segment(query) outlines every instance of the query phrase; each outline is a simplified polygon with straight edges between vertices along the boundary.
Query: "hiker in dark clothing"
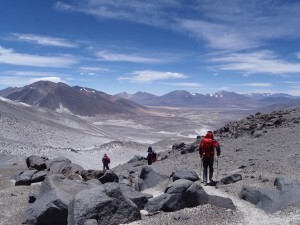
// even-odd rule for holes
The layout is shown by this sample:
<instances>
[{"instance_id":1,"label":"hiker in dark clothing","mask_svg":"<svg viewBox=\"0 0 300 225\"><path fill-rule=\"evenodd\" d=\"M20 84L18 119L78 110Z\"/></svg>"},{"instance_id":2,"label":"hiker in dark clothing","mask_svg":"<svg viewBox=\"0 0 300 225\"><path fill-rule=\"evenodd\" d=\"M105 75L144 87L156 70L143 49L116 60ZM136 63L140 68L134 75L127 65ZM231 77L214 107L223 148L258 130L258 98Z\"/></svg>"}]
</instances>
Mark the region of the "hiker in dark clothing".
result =
<instances>
[{"instance_id":1,"label":"hiker in dark clothing","mask_svg":"<svg viewBox=\"0 0 300 225\"><path fill-rule=\"evenodd\" d=\"M148 162L148 165L151 165L152 163L152 155L153 151L151 146L149 146L147 151L148 153L147 157L146 158Z\"/></svg>"},{"instance_id":2,"label":"hiker in dark clothing","mask_svg":"<svg viewBox=\"0 0 300 225\"><path fill-rule=\"evenodd\" d=\"M110 158L106 155L108 154L104 154L103 158L102 159L103 166L103 170L107 169L108 171L109 169Z\"/></svg>"},{"instance_id":3,"label":"hiker in dark clothing","mask_svg":"<svg viewBox=\"0 0 300 225\"><path fill-rule=\"evenodd\" d=\"M202 160L203 164L203 182L206 187L207 183L207 179L208 167L209 169L209 179L211 184L213 182L212 177L213 179L213 173L214 169L213 166L215 158L215 150L216 148L217 156L220 156L221 150L218 141L214 139L213 133L210 131L208 131L204 138L201 142L199 148L200 159Z\"/></svg>"}]
</instances>

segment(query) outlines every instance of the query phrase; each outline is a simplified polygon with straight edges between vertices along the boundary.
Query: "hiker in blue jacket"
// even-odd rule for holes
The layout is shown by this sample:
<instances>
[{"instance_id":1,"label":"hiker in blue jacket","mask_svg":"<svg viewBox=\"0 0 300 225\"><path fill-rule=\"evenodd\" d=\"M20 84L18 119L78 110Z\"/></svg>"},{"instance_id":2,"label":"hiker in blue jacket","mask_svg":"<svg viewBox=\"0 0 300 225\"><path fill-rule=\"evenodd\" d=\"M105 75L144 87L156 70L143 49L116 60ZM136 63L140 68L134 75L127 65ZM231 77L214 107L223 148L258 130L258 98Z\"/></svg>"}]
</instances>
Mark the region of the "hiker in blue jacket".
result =
<instances>
[{"instance_id":1,"label":"hiker in blue jacket","mask_svg":"<svg viewBox=\"0 0 300 225\"><path fill-rule=\"evenodd\" d=\"M147 151L148 153L147 157L146 158L148 162L148 165L151 165L152 163L152 157L151 159L153 151L151 146L149 146Z\"/></svg>"}]
</instances>

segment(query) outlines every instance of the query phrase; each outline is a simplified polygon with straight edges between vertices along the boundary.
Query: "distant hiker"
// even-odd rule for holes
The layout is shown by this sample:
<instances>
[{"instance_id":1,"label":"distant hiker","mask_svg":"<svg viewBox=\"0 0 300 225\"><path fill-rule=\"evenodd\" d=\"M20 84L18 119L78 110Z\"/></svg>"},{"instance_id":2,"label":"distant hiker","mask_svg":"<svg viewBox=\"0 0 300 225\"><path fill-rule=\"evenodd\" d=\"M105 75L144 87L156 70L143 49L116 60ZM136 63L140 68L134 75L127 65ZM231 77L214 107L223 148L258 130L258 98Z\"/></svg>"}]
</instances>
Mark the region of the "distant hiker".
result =
<instances>
[{"instance_id":1,"label":"distant hiker","mask_svg":"<svg viewBox=\"0 0 300 225\"><path fill-rule=\"evenodd\" d=\"M149 146L147 151L148 153L147 157L146 158L148 162L148 165L150 165L157 160L157 155L153 150L151 146Z\"/></svg>"},{"instance_id":2,"label":"distant hiker","mask_svg":"<svg viewBox=\"0 0 300 225\"><path fill-rule=\"evenodd\" d=\"M106 155L108 154L104 154L103 159L102 157L103 169L104 170L106 169L109 170L110 158Z\"/></svg>"},{"instance_id":3,"label":"distant hiker","mask_svg":"<svg viewBox=\"0 0 300 225\"><path fill-rule=\"evenodd\" d=\"M199 143L201 142L201 136L198 135L196 138L196 142Z\"/></svg>"},{"instance_id":4,"label":"distant hiker","mask_svg":"<svg viewBox=\"0 0 300 225\"><path fill-rule=\"evenodd\" d=\"M209 179L211 183L213 182L212 177L213 179L213 173L214 169L213 167L215 154L215 150L216 148L217 156L220 156L221 149L220 148L218 141L214 139L213 133L210 131L209 130L201 142L199 147L200 159L202 160L203 164L203 182L206 187L207 183L207 177L208 167L209 169Z\"/></svg>"}]
</instances>

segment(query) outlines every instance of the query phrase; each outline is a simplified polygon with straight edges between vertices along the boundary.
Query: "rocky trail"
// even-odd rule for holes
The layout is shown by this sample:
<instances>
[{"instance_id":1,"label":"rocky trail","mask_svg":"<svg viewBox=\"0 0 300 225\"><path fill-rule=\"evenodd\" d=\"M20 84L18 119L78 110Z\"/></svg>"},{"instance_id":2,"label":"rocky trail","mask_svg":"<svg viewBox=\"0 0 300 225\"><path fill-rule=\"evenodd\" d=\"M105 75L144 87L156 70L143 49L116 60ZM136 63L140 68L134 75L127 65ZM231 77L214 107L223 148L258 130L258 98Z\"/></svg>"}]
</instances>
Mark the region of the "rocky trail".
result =
<instances>
[{"instance_id":1,"label":"rocky trail","mask_svg":"<svg viewBox=\"0 0 300 225\"><path fill-rule=\"evenodd\" d=\"M108 171L89 170L64 157L50 158L35 156L15 156L7 154L0 155L0 204L1 208L0 217L0 225L18 225L25 221L29 225L37 224L35 220L43 220L49 217L47 213L48 207L59 202L56 206L64 212L63 217L57 216L66 225L105 224L125 224L137 225L156 224L182 224L195 225L201 223L205 224L244 225L300 225L300 178L299 171L300 165L298 137L300 137L300 109L291 110L264 115L249 116L216 131L216 138L221 144L221 155L218 161L218 171L215 163L215 179L219 181L217 188L213 186L203 186L201 182L199 153L197 151L198 142L186 139L182 142L175 143L172 139L164 142L164 146L172 146L164 151L162 146L154 145L154 149L158 149L158 160L149 167L143 159L143 156L134 156L130 162L119 165ZM112 142L104 145L108 150L115 146L115 151L122 142ZM124 145L125 154L131 146L140 149L141 145L132 143ZM28 195L32 199L32 203L28 204ZM53 221L45 225L52 225L58 223ZM254 126L256 119L260 126ZM104 218L102 212L109 216ZM42 213L39 208L45 208ZM16 182L12 182L12 177Z\"/></svg>"}]
</instances>

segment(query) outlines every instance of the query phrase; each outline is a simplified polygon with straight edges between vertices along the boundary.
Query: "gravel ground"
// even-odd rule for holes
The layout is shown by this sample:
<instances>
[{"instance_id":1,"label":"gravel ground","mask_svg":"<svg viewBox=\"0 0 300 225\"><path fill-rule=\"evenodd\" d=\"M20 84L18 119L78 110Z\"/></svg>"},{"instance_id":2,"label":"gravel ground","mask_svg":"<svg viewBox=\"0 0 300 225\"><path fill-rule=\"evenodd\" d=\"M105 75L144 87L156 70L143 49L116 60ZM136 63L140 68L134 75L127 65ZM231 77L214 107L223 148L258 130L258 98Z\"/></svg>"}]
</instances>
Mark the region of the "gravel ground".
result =
<instances>
[{"instance_id":1,"label":"gravel ground","mask_svg":"<svg viewBox=\"0 0 300 225\"><path fill-rule=\"evenodd\" d=\"M43 123L44 116L34 122L28 122L33 118L31 113L26 111L21 115L13 115L9 110L0 113L1 126L0 131L0 153L8 154L8 156L0 155L0 225L20 225L23 212L27 204L29 191L38 189L39 185L17 187L11 180L11 176L25 168L25 156L36 154L53 157L66 156L74 162L82 165L87 169L101 169L101 156L105 151L112 154L111 160L115 162L113 170L117 173L127 170L138 169L143 166L138 163L118 165L127 161L136 153L146 157L146 150L149 143L142 144L120 139L113 141L108 137L109 133L104 127L88 124L81 119L76 120L69 117L56 119L55 115L44 112L49 118ZM249 203L239 199L238 195L243 185L249 185L257 187L272 187L275 177L283 175L300 180L300 156L299 150L300 124L295 123L277 128L267 128L258 139L247 135L234 139L217 138L221 145L222 154L218 162L218 169L215 173L215 181L235 171L242 174L243 180L231 185L224 185L217 189L213 187L205 187L206 191L211 194L230 197L237 207L236 212L208 205L201 206L190 209L185 209L172 213L161 213L151 216L143 216L143 220L131 224L234 224L244 225L287 224L293 225L300 224L300 204L288 208L271 215L265 213ZM172 145L181 142L190 143L194 142L195 138L189 138L188 134L193 128L190 120L183 120L174 118L166 121L173 124L165 127L179 134L174 138L167 138L152 145L160 154L160 156L168 155L168 158L162 161L158 161L152 165L154 169L168 176L175 170L194 170L200 174L200 161L198 152L181 155L179 151L172 151ZM156 189L149 189L148 192L157 195L163 191L165 186L161 185ZM143 126L139 125L135 128L135 123L126 121L123 127L130 125L137 133ZM300 118L300 110L284 116ZM141 138L151 134L152 130L145 134L144 130L136 137ZM184 130L180 123L189 122L189 128ZM144 126L151 126L151 119L148 118ZM94 147L98 143L104 146L102 150ZM161 124L156 131L164 130L164 124ZM114 129L110 128L112 132L117 130L116 126ZM200 118L187 115L193 119ZM134 131L126 134L134 135ZM19 129L23 132L15 133ZM141 120L136 123L142 122L142 118L137 118ZM14 157L10 154L19 154ZM156 132L154 140L158 137ZM120 119L116 123L122 123ZM115 137L120 136L116 132ZM185 131L180 133L180 129Z\"/></svg>"},{"instance_id":2,"label":"gravel ground","mask_svg":"<svg viewBox=\"0 0 300 225\"><path fill-rule=\"evenodd\" d=\"M25 209L28 203L28 196L31 191L37 190L40 186L39 184L28 186L15 186L12 176L23 170L27 167L24 164L25 161L21 164L10 163L9 160L10 159L12 163L14 159L11 157L6 157L0 156L1 161L0 170L0 225L20 225L22 220L22 216Z\"/></svg>"}]
</instances>

